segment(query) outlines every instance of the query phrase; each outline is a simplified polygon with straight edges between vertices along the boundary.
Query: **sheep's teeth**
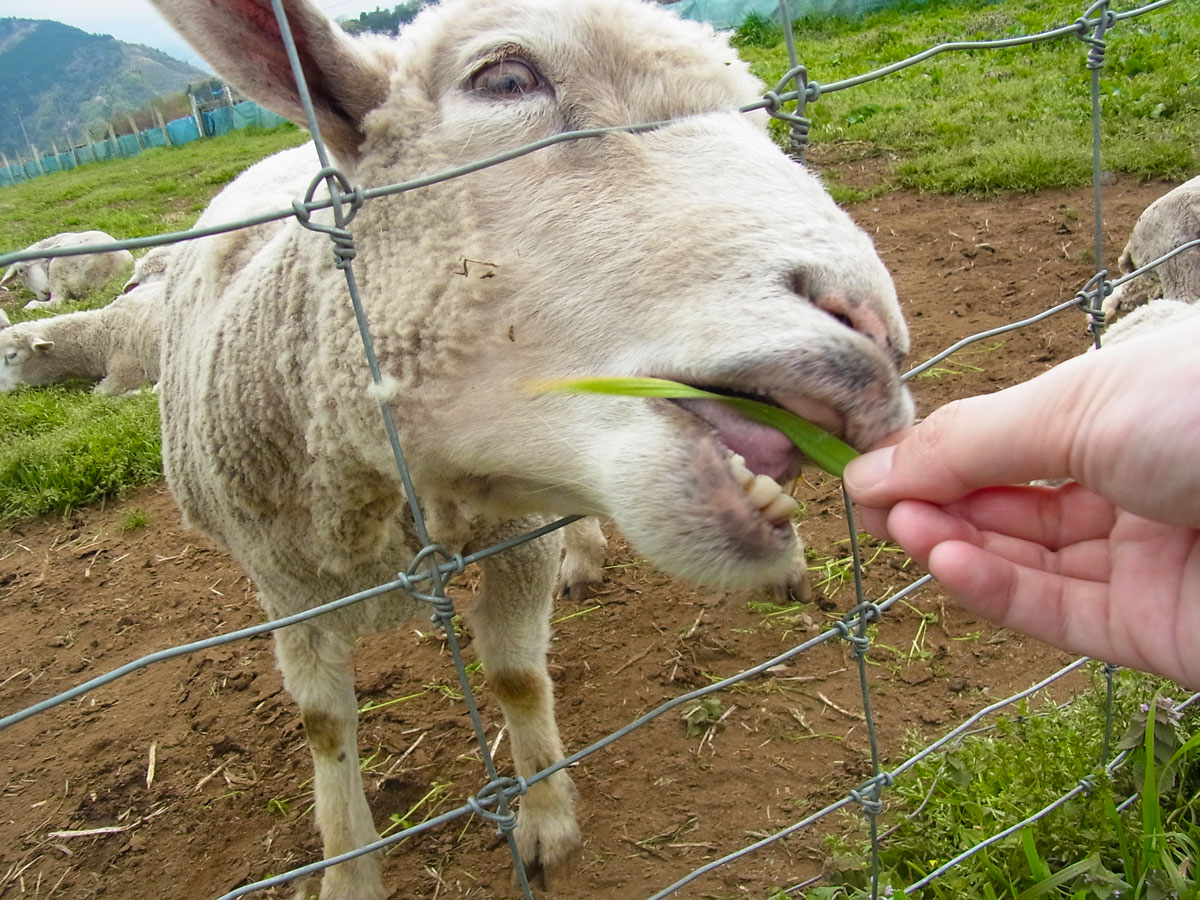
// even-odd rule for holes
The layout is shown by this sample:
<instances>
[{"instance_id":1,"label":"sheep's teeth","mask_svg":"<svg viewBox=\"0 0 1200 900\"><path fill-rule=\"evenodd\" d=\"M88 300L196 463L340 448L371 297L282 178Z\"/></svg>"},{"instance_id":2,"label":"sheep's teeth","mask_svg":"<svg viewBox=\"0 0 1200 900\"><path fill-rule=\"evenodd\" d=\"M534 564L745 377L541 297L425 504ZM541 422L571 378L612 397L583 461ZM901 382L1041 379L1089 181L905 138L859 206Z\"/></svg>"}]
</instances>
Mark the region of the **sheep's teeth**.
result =
<instances>
[{"instance_id":1,"label":"sheep's teeth","mask_svg":"<svg viewBox=\"0 0 1200 900\"><path fill-rule=\"evenodd\" d=\"M774 525L788 520L801 506L790 494L782 493L765 507L761 511L765 518Z\"/></svg>"},{"instance_id":2,"label":"sheep's teeth","mask_svg":"<svg viewBox=\"0 0 1200 900\"><path fill-rule=\"evenodd\" d=\"M750 485L755 479L754 474L745 466L743 458L735 454L729 461L730 468L734 478L740 486L748 490Z\"/></svg>"},{"instance_id":3,"label":"sheep's teeth","mask_svg":"<svg viewBox=\"0 0 1200 900\"><path fill-rule=\"evenodd\" d=\"M753 505L761 509L771 504L782 492L781 487L769 476L761 474L754 477L753 483L747 487L747 497Z\"/></svg>"}]
</instances>

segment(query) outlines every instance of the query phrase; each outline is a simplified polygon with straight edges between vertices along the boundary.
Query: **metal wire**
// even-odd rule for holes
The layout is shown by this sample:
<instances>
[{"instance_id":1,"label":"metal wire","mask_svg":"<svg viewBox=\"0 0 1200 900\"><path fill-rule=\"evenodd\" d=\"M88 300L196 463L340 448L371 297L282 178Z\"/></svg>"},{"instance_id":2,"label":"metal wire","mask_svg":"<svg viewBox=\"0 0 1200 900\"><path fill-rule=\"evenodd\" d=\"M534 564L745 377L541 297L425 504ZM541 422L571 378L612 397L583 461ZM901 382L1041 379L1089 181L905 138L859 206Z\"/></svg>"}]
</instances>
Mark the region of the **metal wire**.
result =
<instances>
[{"instance_id":1,"label":"metal wire","mask_svg":"<svg viewBox=\"0 0 1200 900\"><path fill-rule=\"evenodd\" d=\"M884 771L871 709L867 657L872 642L868 628L897 603L931 583L928 574L892 596L872 602L864 596L861 557L849 498L845 499L855 583L856 605L833 628L766 661L708 686L671 699L619 729L528 778L504 779L497 774L451 621L455 610L444 589L447 581L473 563L566 525L577 517L563 519L467 556L452 556L430 542L388 405L380 402L381 416L423 548L394 580L289 617L150 654L1 719L1 730L154 663L274 631L397 589L430 603L435 621L442 627L473 725L487 782L456 808L342 856L317 862L236 889L220 899L228 900L279 885L357 856L375 852L470 814L497 825L507 839L522 893L533 897L513 835L512 800L526 792L529 786L590 756L673 709L755 677L830 640L846 639L856 660L870 747L872 776L837 801L787 827L694 870L649 898L659 900L713 871L783 839L838 811L857 804L867 818L871 837L869 866L872 897L878 896L880 875L878 818L886 789L922 760L960 739L984 718L1045 688L1089 662L1079 659L1036 684L988 706L889 771ZM1115 288L1200 243L1198 238L1111 282L1103 268L1099 80L1108 33L1118 22L1162 8L1173 0L1161 0L1119 14L1108 11L1107 0L1098 0L1075 22L1046 32L1001 40L949 42L863 75L824 85L809 79L806 68L797 61L786 8L782 8L790 67L775 89L740 110L763 109L792 125L793 150L802 161L809 130L804 107L825 94L864 84L945 52L1011 47L1074 36L1089 45L1087 67L1091 74L1096 275L1069 301L1021 321L968 336L901 376L910 379L963 347L1037 322L1070 309L1087 308L1095 324L1103 298ZM289 208L215 226L89 246L47 251L22 251L0 255L0 266L25 259L147 247L191 239L293 217L306 227L325 232L331 238L334 264L344 272L372 380L382 382L370 330L353 272L355 249L350 225L359 207L373 199L426 187L514 159L555 144L619 133L641 133L665 127L669 121L567 132L455 168L383 187L353 186L328 160L281 0L272 0L321 165L306 196ZM905 891L916 891L978 851L1037 820L1092 786L1086 779L1065 792L1058 800L935 869ZM1128 758L1127 752L1109 760L1113 711L1112 667L1107 667L1108 705L1101 763L1111 773ZM310 214L332 208L334 226L314 224ZM315 200L316 187L323 182L331 193L328 200ZM1175 708L1181 710L1198 699L1198 693ZM793 113L783 107L796 102Z\"/></svg>"}]
</instances>

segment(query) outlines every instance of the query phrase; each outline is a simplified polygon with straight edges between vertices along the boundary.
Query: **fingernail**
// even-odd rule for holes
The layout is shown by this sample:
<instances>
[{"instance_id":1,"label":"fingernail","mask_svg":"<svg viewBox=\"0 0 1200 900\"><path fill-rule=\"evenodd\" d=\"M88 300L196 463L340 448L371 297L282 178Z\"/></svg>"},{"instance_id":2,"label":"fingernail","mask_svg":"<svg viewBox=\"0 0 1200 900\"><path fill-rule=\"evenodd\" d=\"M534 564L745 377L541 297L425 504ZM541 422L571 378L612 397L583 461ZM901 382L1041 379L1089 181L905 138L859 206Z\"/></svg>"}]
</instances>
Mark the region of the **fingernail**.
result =
<instances>
[{"instance_id":1,"label":"fingernail","mask_svg":"<svg viewBox=\"0 0 1200 900\"><path fill-rule=\"evenodd\" d=\"M863 454L847 464L844 474L844 481L849 492L853 494L867 491L885 479L892 469L895 450L894 445Z\"/></svg>"}]
</instances>

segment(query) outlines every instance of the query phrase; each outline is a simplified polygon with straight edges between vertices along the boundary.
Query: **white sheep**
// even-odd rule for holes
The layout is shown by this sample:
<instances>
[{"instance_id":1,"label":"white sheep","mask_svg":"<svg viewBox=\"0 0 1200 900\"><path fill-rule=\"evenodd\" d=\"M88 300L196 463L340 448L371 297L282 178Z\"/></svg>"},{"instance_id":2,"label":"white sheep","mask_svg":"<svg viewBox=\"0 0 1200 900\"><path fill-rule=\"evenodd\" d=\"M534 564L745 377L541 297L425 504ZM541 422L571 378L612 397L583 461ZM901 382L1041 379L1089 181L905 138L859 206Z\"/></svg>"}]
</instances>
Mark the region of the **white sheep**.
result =
<instances>
[{"instance_id":1,"label":"white sheep","mask_svg":"<svg viewBox=\"0 0 1200 900\"><path fill-rule=\"evenodd\" d=\"M171 245L162 245L151 248L146 254L136 260L130 277L123 287L123 293L127 293L139 285L161 280L164 276L168 259L173 249Z\"/></svg>"},{"instance_id":2,"label":"white sheep","mask_svg":"<svg viewBox=\"0 0 1200 900\"><path fill-rule=\"evenodd\" d=\"M607 548L607 541L599 521L594 517L585 517L563 528L563 541L564 547L555 594L575 602L581 601L597 592L603 583ZM774 592L784 602L807 600L809 595L808 568L801 537L797 532L797 544L794 566L782 579L771 586Z\"/></svg>"},{"instance_id":3,"label":"white sheep","mask_svg":"<svg viewBox=\"0 0 1200 900\"><path fill-rule=\"evenodd\" d=\"M0 310L0 329L8 327L11 323L6 313L2 310Z\"/></svg>"},{"instance_id":4,"label":"white sheep","mask_svg":"<svg viewBox=\"0 0 1200 900\"><path fill-rule=\"evenodd\" d=\"M1126 275L1164 255L1179 246L1200 237L1200 175L1175 188L1149 205L1136 222L1118 261L1119 273ZM1193 301L1200 300L1200 247L1184 251L1136 278L1117 287L1102 303L1102 310L1110 323L1119 312L1127 311L1152 299L1165 297L1180 300Z\"/></svg>"},{"instance_id":5,"label":"white sheep","mask_svg":"<svg viewBox=\"0 0 1200 900\"><path fill-rule=\"evenodd\" d=\"M352 264L384 378L372 386L343 273L334 268L329 239L291 219L264 238L243 233L182 243L167 268L161 406L167 482L190 523L230 549L254 580L267 614L282 616L391 580L421 546L379 414L382 401L395 421L432 539L448 554L478 550L560 514L608 515L638 549L668 573L730 586L779 580L794 568L796 544L779 482L797 474L801 459L786 438L711 401L668 401L537 393L530 380L585 374L663 375L718 390L770 398L863 446L912 420L912 402L896 371L909 345L893 285L869 239L831 200L817 179L780 152L767 135L764 116L736 112L763 89L722 37L638 0L451 0L428 8L396 39L348 37L307 0L287 0L286 7L323 134L338 165L355 185L379 186L424 176L570 130L679 119L646 133L564 142L467 176L365 203L351 222L358 252ZM376 839L357 761L356 704L350 660L355 638L429 612L427 603L398 591L274 633L277 661L301 712L315 767L315 814L328 857ZM562 758L545 660L560 540L539 540L484 559L480 595L467 614L476 651L507 720L516 774L526 778ZM259 102L299 122L304 116L266 0L154 0L219 73ZM570 778L561 770L530 785L518 804L517 845L530 872L553 875L581 845ZM196 224L209 225L290 204L283 184L305 185L317 166L310 146L262 161L224 189ZM336 865L324 875L321 898L384 898L378 853Z\"/></svg>"},{"instance_id":6,"label":"white sheep","mask_svg":"<svg viewBox=\"0 0 1200 900\"><path fill-rule=\"evenodd\" d=\"M36 295L36 299L26 304L26 308L57 306L65 300L82 297L118 274L134 260L129 250L117 250L102 253L57 257L43 257L24 260L12 264L0 279L0 286L19 277L27 288ZM101 231L61 233L31 244L26 250L48 250L112 242L114 238Z\"/></svg>"},{"instance_id":7,"label":"white sheep","mask_svg":"<svg viewBox=\"0 0 1200 900\"><path fill-rule=\"evenodd\" d=\"M96 380L96 393L115 395L135 392L145 385L155 383L159 375L159 354L164 286L160 283L148 283L133 290L101 308L20 323L0 330L0 393L9 392L21 385L46 385L76 379Z\"/></svg>"},{"instance_id":8,"label":"white sheep","mask_svg":"<svg viewBox=\"0 0 1200 900\"><path fill-rule=\"evenodd\" d=\"M1157 298L1151 300L1106 328L1102 335L1101 348L1121 342L1159 328L1179 324L1188 319L1200 315L1200 306L1190 302L1172 299Z\"/></svg>"}]
</instances>

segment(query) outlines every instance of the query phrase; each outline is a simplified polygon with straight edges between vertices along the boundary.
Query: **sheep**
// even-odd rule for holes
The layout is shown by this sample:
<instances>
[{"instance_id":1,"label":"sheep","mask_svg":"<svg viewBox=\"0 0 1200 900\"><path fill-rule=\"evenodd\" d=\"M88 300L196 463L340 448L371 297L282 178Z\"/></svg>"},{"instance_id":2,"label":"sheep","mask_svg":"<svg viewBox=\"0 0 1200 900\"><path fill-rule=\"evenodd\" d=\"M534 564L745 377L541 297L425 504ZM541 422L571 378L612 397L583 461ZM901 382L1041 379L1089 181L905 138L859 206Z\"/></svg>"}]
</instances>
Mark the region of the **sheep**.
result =
<instances>
[{"instance_id":1,"label":"sheep","mask_svg":"<svg viewBox=\"0 0 1200 900\"><path fill-rule=\"evenodd\" d=\"M1126 275L1164 255L1179 246L1200 237L1200 175L1172 190L1149 205L1136 222L1118 261L1119 273ZM1101 304L1106 321L1112 322L1119 312L1127 311L1152 299L1165 297L1183 301L1200 301L1200 247L1183 252L1130 281L1118 286Z\"/></svg>"},{"instance_id":2,"label":"sheep","mask_svg":"<svg viewBox=\"0 0 1200 900\"><path fill-rule=\"evenodd\" d=\"M1130 339L1155 329L1177 324L1200 314L1200 307L1190 302L1172 299L1157 298L1151 300L1106 328L1102 335L1102 348Z\"/></svg>"},{"instance_id":3,"label":"sheep","mask_svg":"<svg viewBox=\"0 0 1200 900\"><path fill-rule=\"evenodd\" d=\"M6 313L2 310L0 310L0 329L7 328L11 323Z\"/></svg>"},{"instance_id":4,"label":"sheep","mask_svg":"<svg viewBox=\"0 0 1200 900\"><path fill-rule=\"evenodd\" d=\"M76 379L98 380L95 393L117 395L137 392L142 386L156 382L159 375L159 350L164 286L160 283L148 283L129 292L102 308L20 323L0 330L0 393L10 392L20 385L44 385Z\"/></svg>"},{"instance_id":5,"label":"sheep","mask_svg":"<svg viewBox=\"0 0 1200 900\"><path fill-rule=\"evenodd\" d=\"M582 601L597 591L603 583L607 541L597 518L585 517L563 528L564 551L560 563L555 595L576 602ZM809 595L807 560L804 554L802 538L797 531L795 565L781 580L771 586L777 597L787 602L807 600Z\"/></svg>"},{"instance_id":6,"label":"sheep","mask_svg":"<svg viewBox=\"0 0 1200 900\"><path fill-rule=\"evenodd\" d=\"M58 257L46 257L23 260L12 264L0 280L0 286L15 278L20 278L28 289L36 295L36 299L26 304L26 308L55 307L65 300L83 297L89 292L115 276L133 261L132 253L123 249L101 253ZM61 233L31 244L26 250L47 250L113 242L114 238L101 231Z\"/></svg>"},{"instance_id":7,"label":"sheep","mask_svg":"<svg viewBox=\"0 0 1200 900\"><path fill-rule=\"evenodd\" d=\"M779 483L796 475L802 460L786 438L711 401L650 401L532 391L531 380L585 374L658 375L780 403L863 447L911 421L914 406L897 370L910 345L893 284L867 235L834 203L817 178L788 159L768 138L765 115L736 111L763 90L722 36L640 0L450 0L425 8L397 39L347 36L308 0L284 2L331 158L352 183L371 187L424 176L570 130L674 120L651 130L560 143L469 175L365 202L354 214L354 272L382 377L370 377L343 273L334 268L328 238L292 218L260 239L241 233L190 241L177 247L167 268L160 394L165 475L186 522L228 549L256 584L265 613L276 618L389 581L422 546L382 424L383 404L397 427L431 540L447 555L478 550L561 514L608 515L635 546L666 573L733 587L780 580L795 566L796 543ZM276 660L300 712L314 765L315 815L327 858L365 845L377 838L357 762L356 703L350 660L355 639L429 612L427 602L398 590L274 632ZM545 660L560 538L525 543L481 560L481 593L466 614L490 690L503 707L516 774L524 779L563 758ZM159 9L221 75L263 105L302 123L302 107L266 0L154 0ZM567 867L581 844L570 777L562 770L534 782L519 800L515 840L530 876L545 882ZM307 184L315 169L310 145L257 163L213 199L197 228L289 206L284 184ZM323 899L385 897L376 851L326 869Z\"/></svg>"},{"instance_id":8,"label":"sheep","mask_svg":"<svg viewBox=\"0 0 1200 900\"><path fill-rule=\"evenodd\" d=\"M161 280L164 276L168 258L172 249L171 245L160 245L152 248L145 254L135 261L133 270L129 278L123 287L122 293L128 293L139 285Z\"/></svg>"}]
</instances>

